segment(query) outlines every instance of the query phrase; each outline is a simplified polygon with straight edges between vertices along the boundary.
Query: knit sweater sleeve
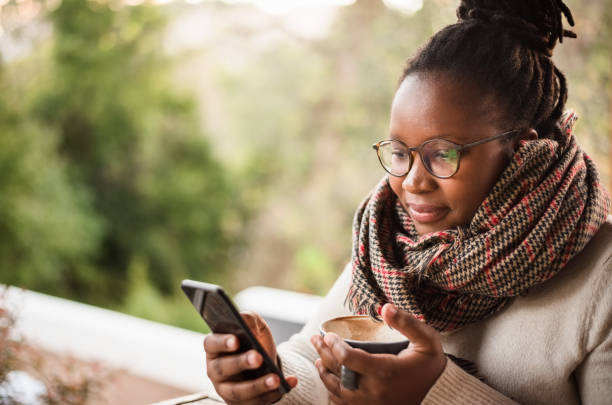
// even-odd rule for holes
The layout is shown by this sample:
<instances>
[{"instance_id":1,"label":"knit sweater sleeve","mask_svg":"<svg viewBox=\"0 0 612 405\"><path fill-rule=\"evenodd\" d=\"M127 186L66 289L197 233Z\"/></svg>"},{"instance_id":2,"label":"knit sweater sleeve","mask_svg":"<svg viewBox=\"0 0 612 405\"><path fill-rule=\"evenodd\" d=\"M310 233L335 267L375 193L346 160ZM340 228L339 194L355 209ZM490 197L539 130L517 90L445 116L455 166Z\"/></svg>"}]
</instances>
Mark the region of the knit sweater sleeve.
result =
<instances>
[{"instance_id":1,"label":"knit sweater sleeve","mask_svg":"<svg viewBox=\"0 0 612 405\"><path fill-rule=\"evenodd\" d=\"M321 380L314 364L319 355L310 343L310 336L319 333L319 326L321 322L332 317L341 316L350 314L349 310L343 304L349 287L351 274L350 266L347 266L325 298L316 312L314 317L309 320L302 330L288 341L279 345L277 349L280 358L283 374L296 376L299 384L294 388L277 403L281 405L291 405L295 404L304 405L312 404L321 405L330 404L327 391Z\"/></svg>"},{"instance_id":2,"label":"knit sweater sleeve","mask_svg":"<svg viewBox=\"0 0 612 405\"><path fill-rule=\"evenodd\" d=\"M431 388L420 405L479 404L495 404L504 405L517 404L514 401L495 390L462 369L449 359L443 372Z\"/></svg>"},{"instance_id":3,"label":"knit sweater sleeve","mask_svg":"<svg viewBox=\"0 0 612 405\"><path fill-rule=\"evenodd\" d=\"M612 249L610 244L607 250L607 254L603 257L601 265L604 270L599 273L599 278L591 285L595 286L591 290L591 302L583 319L585 323L584 328L585 334L583 338L583 343L586 356L574 372L582 404L589 405L610 404L612 396L612 293L610 287L612 283ZM612 240L612 232L609 232L608 241Z\"/></svg>"}]
</instances>

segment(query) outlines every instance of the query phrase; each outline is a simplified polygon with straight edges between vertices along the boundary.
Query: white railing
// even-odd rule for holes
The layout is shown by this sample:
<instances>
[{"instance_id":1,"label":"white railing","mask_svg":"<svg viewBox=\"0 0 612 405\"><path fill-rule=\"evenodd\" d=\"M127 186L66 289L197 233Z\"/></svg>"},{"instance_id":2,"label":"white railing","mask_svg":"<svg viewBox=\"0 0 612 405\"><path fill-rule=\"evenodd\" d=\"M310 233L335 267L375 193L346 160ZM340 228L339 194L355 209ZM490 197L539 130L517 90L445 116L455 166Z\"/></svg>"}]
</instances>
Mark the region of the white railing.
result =
<instances>
[{"instance_id":1,"label":"white railing","mask_svg":"<svg viewBox=\"0 0 612 405\"><path fill-rule=\"evenodd\" d=\"M17 317L15 332L36 346L53 353L72 355L80 359L98 361L109 366L125 370L133 374L189 391L209 390L210 384L206 378L204 355L202 347L204 335L199 333L150 321L97 307L13 287L7 287L4 301ZM263 287L251 287L236 295L235 300L240 309L258 312L269 322L278 344L300 329L318 305L322 297Z\"/></svg>"},{"instance_id":2,"label":"white railing","mask_svg":"<svg viewBox=\"0 0 612 405\"><path fill-rule=\"evenodd\" d=\"M131 373L189 391L201 391L208 388L204 366L204 357L202 345L204 335L187 330L149 321L104 309L13 287L9 287L5 298L6 302L16 315L17 321L15 331L29 342L50 352L61 354L69 354L81 359L99 361L109 366L123 369Z\"/></svg>"}]
</instances>

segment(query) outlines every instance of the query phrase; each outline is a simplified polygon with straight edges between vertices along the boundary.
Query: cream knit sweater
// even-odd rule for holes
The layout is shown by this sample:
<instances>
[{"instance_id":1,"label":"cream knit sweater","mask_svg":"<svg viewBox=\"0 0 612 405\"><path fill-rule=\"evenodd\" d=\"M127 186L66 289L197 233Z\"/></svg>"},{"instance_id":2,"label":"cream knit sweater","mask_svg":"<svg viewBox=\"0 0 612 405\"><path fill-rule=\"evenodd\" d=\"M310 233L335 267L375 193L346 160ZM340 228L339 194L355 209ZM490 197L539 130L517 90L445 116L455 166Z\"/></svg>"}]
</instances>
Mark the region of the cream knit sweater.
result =
<instances>
[{"instance_id":1,"label":"cream knit sweater","mask_svg":"<svg viewBox=\"0 0 612 405\"><path fill-rule=\"evenodd\" d=\"M612 404L612 216L607 221L591 242L554 278L532 289L526 296L518 297L503 311L488 319L443 336L443 345L446 352L476 363L480 373L486 380L486 385L465 372L449 360L444 371L425 398L422 404L507 404L517 402L523 404ZM350 313L343 303L350 283L350 267L347 266L325 299L316 316L308 322L300 333L278 347L284 374L298 375L299 385L280 400L279 404L329 404L328 396L313 363L319 357L309 341L311 335L317 333L319 324L325 319Z\"/></svg>"}]
</instances>

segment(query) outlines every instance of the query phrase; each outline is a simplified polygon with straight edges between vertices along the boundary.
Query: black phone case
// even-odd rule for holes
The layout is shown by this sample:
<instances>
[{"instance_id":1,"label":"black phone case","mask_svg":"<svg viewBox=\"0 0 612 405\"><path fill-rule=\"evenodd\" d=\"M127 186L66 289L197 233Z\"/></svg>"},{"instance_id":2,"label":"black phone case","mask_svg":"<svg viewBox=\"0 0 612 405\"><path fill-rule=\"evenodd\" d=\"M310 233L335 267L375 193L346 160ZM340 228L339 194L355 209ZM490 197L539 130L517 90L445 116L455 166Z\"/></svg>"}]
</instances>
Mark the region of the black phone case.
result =
<instances>
[{"instance_id":1,"label":"black phone case","mask_svg":"<svg viewBox=\"0 0 612 405\"><path fill-rule=\"evenodd\" d=\"M240 344L238 353L253 349L257 350L262 356L263 362L261 366L254 370L248 370L242 373L246 379L254 379L272 372L278 375L280 379L280 385L278 389L281 393L287 393L292 389L285 379L282 372L267 354L241 316L229 297L221 287L217 285L191 280L183 280L181 287L200 315L214 333L228 333L236 335Z\"/></svg>"}]
</instances>

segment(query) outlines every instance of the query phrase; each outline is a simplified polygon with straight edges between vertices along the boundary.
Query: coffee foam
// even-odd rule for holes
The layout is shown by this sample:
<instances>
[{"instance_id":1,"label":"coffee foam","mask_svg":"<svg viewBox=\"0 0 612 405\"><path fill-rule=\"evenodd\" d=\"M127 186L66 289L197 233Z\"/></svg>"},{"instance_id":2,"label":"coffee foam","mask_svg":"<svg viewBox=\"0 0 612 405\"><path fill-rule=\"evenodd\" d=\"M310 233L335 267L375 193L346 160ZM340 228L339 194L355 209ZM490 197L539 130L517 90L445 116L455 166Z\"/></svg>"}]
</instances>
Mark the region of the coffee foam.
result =
<instances>
[{"instance_id":1,"label":"coffee foam","mask_svg":"<svg viewBox=\"0 0 612 405\"><path fill-rule=\"evenodd\" d=\"M331 320L324 323L323 328L323 332L332 332L344 339L359 341L386 342L394 342L406 340L407 338L399 332L391 328L383 322L376 322L367 316L349 316Z\"/></svg>"}]
</instances>

